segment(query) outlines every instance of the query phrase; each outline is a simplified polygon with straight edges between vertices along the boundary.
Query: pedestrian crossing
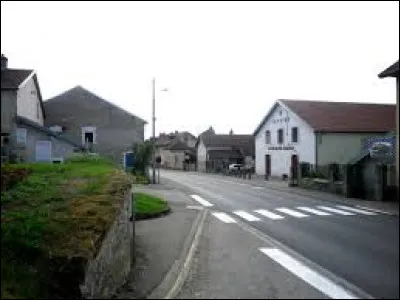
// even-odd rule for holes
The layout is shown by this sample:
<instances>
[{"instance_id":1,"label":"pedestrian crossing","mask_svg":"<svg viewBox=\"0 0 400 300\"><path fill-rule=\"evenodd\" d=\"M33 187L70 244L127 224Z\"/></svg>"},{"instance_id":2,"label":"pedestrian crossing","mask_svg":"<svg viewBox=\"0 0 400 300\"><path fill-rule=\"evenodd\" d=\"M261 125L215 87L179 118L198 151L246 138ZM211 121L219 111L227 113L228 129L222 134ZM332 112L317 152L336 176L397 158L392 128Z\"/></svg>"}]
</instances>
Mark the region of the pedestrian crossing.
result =
<instances>
[{"instance_id":1,"label":"pedestrian crossing","mask_svg":"<svg viewBox=\"0 0 400 300\"><path fill-rule=\"evenodd\" d=\"M337 215L344 216L367 215L371 216L379 213L344 205L337 205L335 206L321 206L311 207L301 206L293 208L283 207L268 210L266 209L257 209L249 211L239 210L233 211L232 214L223 212L212 212L212 215L224 223L237 223L238 218L250 222L258 222L266 219L274 221L283 220L287 218L296 218L301 219L314 216L321 217L328 217Z\"/></svg>"}]
</instances>

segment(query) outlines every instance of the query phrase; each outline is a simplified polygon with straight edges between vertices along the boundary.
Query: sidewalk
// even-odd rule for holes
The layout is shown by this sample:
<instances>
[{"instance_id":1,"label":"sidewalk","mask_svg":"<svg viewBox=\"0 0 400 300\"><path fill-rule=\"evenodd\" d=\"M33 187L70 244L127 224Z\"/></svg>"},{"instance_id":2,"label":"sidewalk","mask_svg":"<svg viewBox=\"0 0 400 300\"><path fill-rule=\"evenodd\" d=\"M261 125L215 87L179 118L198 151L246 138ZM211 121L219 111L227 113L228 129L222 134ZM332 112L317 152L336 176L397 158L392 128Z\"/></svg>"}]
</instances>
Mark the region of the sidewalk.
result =
<instances>
[{"instance_id":1,"label":"sidewalk","mask_svg":"<svg viewBox=\"0 0 400 300\"><path fill-rule=\"evenodd\" d=\"M178 190L165 184L141 186L134 186L134 191L146 193L163 198L168 201L171 211L169 215L160 218L138 221L136 223L136 263L125 285L114 298L120 299L143 299L156 292L158 297L164 297L174 283L182 265L188 249L192 242L195 230L202 211L194 209L188 209L187 205L193 205L193 202L184 194Z\"/></svg>"}]
</instances>

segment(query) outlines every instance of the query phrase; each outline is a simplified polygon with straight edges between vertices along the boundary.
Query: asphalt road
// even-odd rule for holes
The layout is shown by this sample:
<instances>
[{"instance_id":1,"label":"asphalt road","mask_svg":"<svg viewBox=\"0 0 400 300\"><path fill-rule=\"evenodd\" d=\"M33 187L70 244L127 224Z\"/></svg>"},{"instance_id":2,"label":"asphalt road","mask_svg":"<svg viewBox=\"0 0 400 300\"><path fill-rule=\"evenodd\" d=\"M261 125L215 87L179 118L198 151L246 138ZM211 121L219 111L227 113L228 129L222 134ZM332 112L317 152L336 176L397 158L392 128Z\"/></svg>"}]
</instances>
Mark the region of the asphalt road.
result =
<instances>
[{"instance_id":1,"label":"asphalt road","mask_svg":"<svg viewBox=\"0 0 400 300\"><path fill-rule=\"evenodd\" d=\"M186 298L264 298L327 298L358 297L363 298L369 295L375 298L399 298L399 217L369 212L364 210L356 211L325 199L317 199L292 193L270 189L264 186L224 176L213 176L206 174L190 172L162 171L161 178L173 183L185 191L199 205L210 210L210 218L196 256L196 264L179 297Z\"/></svg>"}]
</instances>

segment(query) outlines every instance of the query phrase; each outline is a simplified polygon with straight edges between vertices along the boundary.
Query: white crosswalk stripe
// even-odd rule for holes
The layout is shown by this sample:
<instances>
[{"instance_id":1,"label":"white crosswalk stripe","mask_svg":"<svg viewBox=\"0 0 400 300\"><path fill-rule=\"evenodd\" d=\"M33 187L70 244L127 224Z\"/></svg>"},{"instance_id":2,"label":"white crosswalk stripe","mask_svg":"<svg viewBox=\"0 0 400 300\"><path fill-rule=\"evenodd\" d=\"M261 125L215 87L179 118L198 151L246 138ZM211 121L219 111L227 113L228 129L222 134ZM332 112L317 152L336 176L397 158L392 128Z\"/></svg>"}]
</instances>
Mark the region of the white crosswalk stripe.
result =
<instances>
[{"instance_id":1,"label":"white crosswalk stripe","mask_svg":"<svg viewBox=\"0 0 400 300\"><path fill-rule=\"evenodd\" d=\"M334 208L325 206L318 206L318 208L324 210L335 213L342 215L348 215L346 216L355 215L355 214L350 212Z\"/></svg>"},{"instance_id":2,"label":"white crosswalk stripe","mask_svg":"<svg viewBox=\"0 0 400 300\"><path fill-rule=\"evenodd\" d=\"M339 208L353 212L354 212L366 215L377 215L377 213L369 211L359 209L347 206L339 205L336 206L339 207Z\"/></svg>"},{"instance_id":3,"label":"white crosswalk stripe","mask_svg":"<svg viewBox=\"0 0 400 300\"><path fill-rule=\"evenodd\" d=\"M330 213L318 210L313 208L305 207L297 207L297 209L305 211L319 216L327 216L331 215Z\"/></svg>"},{"instance_id":4,"label":"white crosswalk stripe","mask_svg":"<svg viewBox=\"0 0 400 300\"><path fill-rule=\"evenodd\" d=\"M244 211L235 211L234 214L235 214L246 220L251 222L256 221L260 221L260 218L254 216Z\"/></svg>"},{"instance_id":5,"label":"white crosswalk stripe","mask_svg":"<svg viewBox=\"0 0 400 300\"><path fill-rule=\"evenodd\" d=\"M237 223L237 221L227 214L222 212L215 212L211 214L220 220L225 223Z\"/></svg>"},{"instance_id":6,"label":"white crosswalk stripe","mask_svg":"<svg viewBox=\"0 0 400 300\"><path fill-rule=\"evenodd\" d=\"M280 215L274 213L264 209L261 209L257 210L253 210L257 213L270 219L275 220L284 219L284 217Z\"/></svg>"},{"instance_id":7,"label":"white crosswalk stripe","mask_svg":"<svg viewBox=\"0 0 400 300\"><path fill-rule=\"evenodd\" d=\"M302 213L288 208L276 208L276 210L277 210L288 215L298 218L304 218L309 216L307 215Z\"/></svg>"}]
</instances>

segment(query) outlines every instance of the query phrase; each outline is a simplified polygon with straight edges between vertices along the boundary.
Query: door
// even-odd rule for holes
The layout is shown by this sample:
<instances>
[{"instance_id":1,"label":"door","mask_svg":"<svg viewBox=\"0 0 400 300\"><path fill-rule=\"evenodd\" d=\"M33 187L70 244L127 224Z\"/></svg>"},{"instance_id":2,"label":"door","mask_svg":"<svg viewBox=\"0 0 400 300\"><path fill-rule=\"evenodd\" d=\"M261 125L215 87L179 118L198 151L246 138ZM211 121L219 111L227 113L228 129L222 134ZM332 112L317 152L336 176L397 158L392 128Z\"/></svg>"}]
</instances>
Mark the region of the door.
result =
<instances>
[{"instance_id":1,"label":"door","mask_svg":"<svg viewBox=\"0 0 400 300\"><path fill-rule=\"evenodd\" d=\"M297 182L298 163L298 155L292 155L291 158L291 179L296 181Z\"/></svg>"},{"instance_id":2,"label":"door","mask_svg":"<svg viewBox=\"0 0 400 300\"><path fill-rule=\"evenodd\" d=\"M36 161L51 161L52 155L52 148L51 141L36 141L35 148L35 157Z\"/></svg>"},{"instance_id":3,"label":"door","mask_svg":"<svg viewBox=\"0 0 400 300\"><path fill-rule=\"evenodd\" d=\"M268 180L268 179L271 175L271 155L265 155L265 179Z\"/></svg>"}]
</instances>

